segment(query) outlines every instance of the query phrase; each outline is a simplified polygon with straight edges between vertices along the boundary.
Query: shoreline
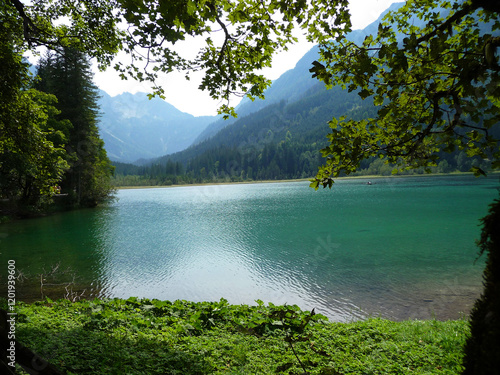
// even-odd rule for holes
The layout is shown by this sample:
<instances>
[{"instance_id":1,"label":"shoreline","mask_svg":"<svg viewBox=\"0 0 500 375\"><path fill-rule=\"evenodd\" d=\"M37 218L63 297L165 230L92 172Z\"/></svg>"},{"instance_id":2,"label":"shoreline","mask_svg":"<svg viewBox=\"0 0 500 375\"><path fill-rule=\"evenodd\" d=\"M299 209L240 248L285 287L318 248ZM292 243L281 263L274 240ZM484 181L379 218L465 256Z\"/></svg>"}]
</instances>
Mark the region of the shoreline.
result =
<instances>
[{"instance_id":1,"label":"shoreline","mask_svg":"<svg viewBox=\"0 0 500 375\"><path fill-rule=\"evenodd\" d=\"M411 320L431 320L442 321L466 319L470 318L471 311L483 292L483 287L462 286L452 297L445 296L441 290L420 290L414 291L412 297L407 299L371 301L359 307L359 300L351 302L354 306L348 319L341 319L319 305L315 307L317 312L327 317L331 323L342 323L348 321L364 321L371 318L378 318L396 322ZM78 302L99 300L104 302L116 299L123 300L134 298L141 300L147 300L151 298L138 295L118 296L107 293L105 287L96 287L94 282L77 282L76 284L66 283L57 284L55 283L43 285L43 294L41 294L40 285L33 281L30 285L20 286L16 300L21 303L31 305L43 303L48 299L52 301L61 301ZM197 304L217 302L217 298L200 300L187 298L160 298L152 297L152 299L165 302L186 301ZM252 306L256 305L256 300L240 302L230 301L231 306L248 305ZM285 304L263 298L264 301L280 306ZM7 295L5 286L1 286L2 295ZM299 307L305 311L311 308L300 304Z\"/></svg>"},{"instance_id":2,"label":"shoreline","mask_svg":"<svg viewBox=\"0 0 500 375\"><path fill-rule=\"evenodd\" d=\"M172 188L181 187L191 187L225 185L254 184L280 183L299 182L310 182L311 178L305 178L303 179L294 179L272 180L258 180L246 181L224 182L211 182L187 184L157 185L120 186L115 186L115 189L120 190L147 189ZM454 172L450 173L417 174L403 175L389 175L391 176L374 175L346 176L335 178L335 181L355 180L366 179L384 179L416 177L420 178L424 178L448 176L473 176L473 172ZM500 172L492 172L487 175L489 176L500 176Z\"/></svg>"}]
</instances>

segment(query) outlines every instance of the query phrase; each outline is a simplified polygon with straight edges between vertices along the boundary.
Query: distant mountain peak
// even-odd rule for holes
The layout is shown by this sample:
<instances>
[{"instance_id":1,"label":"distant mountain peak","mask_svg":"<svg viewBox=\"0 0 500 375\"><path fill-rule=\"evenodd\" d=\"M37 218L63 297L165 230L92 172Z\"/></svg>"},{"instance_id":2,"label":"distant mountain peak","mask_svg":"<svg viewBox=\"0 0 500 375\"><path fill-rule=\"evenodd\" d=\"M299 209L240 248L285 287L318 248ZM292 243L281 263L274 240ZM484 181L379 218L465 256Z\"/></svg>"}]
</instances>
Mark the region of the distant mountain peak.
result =
<instances>
[{"instance_id":1,"label":"distant mountain peak","mask_svg":"<svg viewBox=\"0 0 500 375\"><path fill-rule=\"evenodd\" d=\"M140 92L134 94L126 92L112 97L101 89L99 104L101 108L100 132L105 144L106 149L111 160L123 162L133 162L139 159L155 158L163 155L180 151L188 147L215 117L198 117L182 112L160 98L149 99L146 93Z\"/></svg>"}]
</instances>

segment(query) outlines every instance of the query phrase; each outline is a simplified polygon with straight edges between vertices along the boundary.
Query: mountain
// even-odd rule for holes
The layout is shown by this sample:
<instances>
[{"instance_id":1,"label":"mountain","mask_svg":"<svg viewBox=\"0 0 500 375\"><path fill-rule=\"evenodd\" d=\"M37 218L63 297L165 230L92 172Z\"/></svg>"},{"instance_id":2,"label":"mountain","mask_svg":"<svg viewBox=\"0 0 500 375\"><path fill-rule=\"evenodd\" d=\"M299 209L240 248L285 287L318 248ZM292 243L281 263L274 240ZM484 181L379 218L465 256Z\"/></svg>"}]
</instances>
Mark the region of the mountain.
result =
<instances>
[{"instance_id":1,"label":"mountain","mask_svg":"<svg viewBox=\"0 0 500 375\"><path fill-rule=\"evenodd\" d=\"M241 174L241 170L248 171L249 165L253 171L253 178L260 179L289 178L298 178L309 177L316 173L321 160L318 150L326 145L327 123L334 117L345 116L358 119L375 115L376 109L369 99L363 101L355 92L348 93L337 87L327 91L322 83L316 81L311 88L302 93L301 99L291 102L284 100L267 106L247 116L241 118L220 130L213 136L198 143L181 152L165 156L156 160L155 165L165 165L170 162L182 162L186 167L186 172L192 172L192 176L198 176L201 170L212 171L218 176Z\"/></svg>"},{"instance_id":2,"label":"mountain","mask_svg":"<svg viewBox=\"0 0 500 375\"><path fill-rule=\"evenodd\" d=\"M101 137L104 141L109 158L114 161L125 162L134 162L140 159L149 159L180 151L188 147L211 122L215 121L217 117L208 116L196 117L178 110L170 104L159 98L149 99L145 93L138 93L134 94L126 93L113 97L101 90L99 102L101 113L99 129Z\"/></svg>"},{"instance_id":3,"label":"mountain","mask_svg":"<svg viewBox=\"0 0 500 375\"><path fill-rule=\"evenodd\" d=\"M156 161L164 164L168 159L186 163L207 153L216 148L229 147L245 148L254 147L260 151L267 143L278 143L285 140L288 132L294 141L311 145L309 148L316 147L316 151L324 145L326 140L325 136L328 132L328 121L335 117L346 116L359 119L364 116L375 115L375 109L370 100L362 101L356 92L348 92L338 87L328 90L309 72L313 62L319 58L319 47L315 46L300 59L294 68L284 73L266 91L264 100L257 99L253 102L246 98L236 108L238 119L224 120L220 119L210 124L196 139L192 146L181 152L162 157ZM381 19L388 11L397 9L405 3L394 3L378 19L363 30L355 30L349 35L349 39L360 44L367 35L376 33Z\"/></svg>"},{"instance_id":4,"label":"mountain","mask_svg":"<svg viewBox=\"0 0 500 375\"><path fill-rule=\"evenodd\" d=\"M236 108L239 119L250 115L268 106L279 102L283 100L290 104L299 100L308 94L308 90L318 85L318 80L313 78L309 70L312 66L312 62L319 59L319 46L314 46L299 60L294 68L285 72L276 80L272 84L265 92L265 100L257 99L253 101L245 97ZM398 10L405 2L400 3L393 3L387 10L382 13L376 21L372 23L362 30L354 30L350 34L348 39L360 45L367 35L377 34L378 25L384 16L390 11ZM219 119L208 126L197 138L193 144L199 143L215 135L220 130L237 122L238 119L223 120Z\"/></svg>"},{"instance_id":5,"label":"mountain","mask_svg":"<svg viewBox=\"0 0 500 375\"><path fill-rule=\"evenodd\" d=\"M99 126L100 135L104 142L108 156L113 162L132 163L137 161L157 158L167 154L178 152L190 146L207 126L218 119L218 116L207 116L197 117L180 111L170 104L159 98L149 99L146 93L125 93L112 97L103 90L99 90L100 121ZM37 75L37 66L30 63L29 74L34 77Z\"/></svg>"},{"instance_id":6,"label":"mountain","mask_svg":"<svg viewBox=\"0 0 500 375\"><path fill-rule=\"evenodd\" d=\"M262 180L312 177L317 173L318 166L325 163L319 150L327 144L328 123L331 119L343 116L357 120L376 116L377 109L370 98L362 100L356 92L349 92L337 86L330 90L326 90L323 83L312 78L309 71L313 61L318 59L318 46L308 52L297 64L295 68L284 73L265 93L266 99L251 101L245 100L236 107L238 118L227 121L217 120L212 123L198 136L193 145L185 150L150 161L149 166L134 169L124 165L117 167L117 174L121 177L119 183L166 184L217 181L242 181L248 179ZM395 3L381 15L379 19L364 29L354 31L347 37L359 45L367 35L376 33L382 17L389 11L400 7L405 3ZM390 173L391 167L384 165L381 159L362 161L360 168L373 174ZM447 169L467 170L471 168L461 163L459 154L452 154L441 157L450 167L440 166L443 172ZM418 26L425 21L414 18L412 22ZM443 16L446 11L440 10ZM405 36L400 35L400 41Z\"/></svg>"},{"instance_id":7,"label":"mountain","mask_svg":"<svg viewBox=\"0 0 500 375\"><path fill-rule=\"evenodd\" d=\"M172 155L193 145L186 152L175 155L174 159L188 159L202 153L211 147L223 144L237 146L262 137L263 124L270 121L276 124L273 134L275 140L282 139L289 129L295 137L312 139L310 134L316 133L323 140L327 130L326 122L334 115L339 115L339 108L345 108L337 90L328 91L317 80L313 79L309 71L313 61L319 58L317 45L304 55L293 69L286 72L265 91L265 100L257 99L253 102L246 98L235 108L239 118L224 120L220 117L195 117L182 112L159 98L148 99L146 94L141 93L133 95L128 93L112 97L102 91L99 104L103 113L100 126L101 136L105 142L106 149L111 160L122 162L135 162L139 159L154 159L164 155ZM287 114L276 115L276 108L286 108L287 112L291 107L301 107L301 126L295 120L284 125L281 121ZM376 32L380 19L363 29L351 32L350 39L359 43L368 35ZM395 9L404 3L398 3L392 5L381 17L389 10ZM317 130L317 126L323 129L323 133ZM285 105L274 107L280 103ZM206 142L213 137L212 142Z\"/></svg>"},{"instance_id":8,"label":"mountain","mask_svg":"<svg viewBox=\"0 0 500 375\"><path fill-rule=\"evenodd\" d=\"M302 57L296 65L294 69L289 70L284 73L276 80L272 84L265 92L265 99L256 99L253 101L245 97L236 108L238 118L242 118L258 111L272 104L285 100L292 102L298 99L310 88L319 82L311 77L309 70L312 62L318 58L319 47L315 46ZM227 120L219 119L208 126L197 138L194 143L198 143L213 136L222 129L238 121L232 118Z\"/></svg>"},{"instance_id":9,"label":"mountain","mask_svg":"<svg viewBox=\"0 0 500 375\"><path fill-rule=\"evenodd\" d=\"M221 155L223 149L236 148L239 152L247 153L249 148L253 148L255 152L260 152L271 143L277 144L287 139L291 139L312 152L317 152L326 142L325 136L329 130L327 123L334 117L345 116L358 119L375 116L377 110L369 99L362 101L355 91L350 93L337 87L327 91L323 83L313 78L309 70L312 66L312 62L319 59L319 47L315 46L300 59L294 69L289 70L272 83L265 93L265 99L252 101L246 98L235 108L239 118L226 120L219 117L210 117L205 126L193 137L190 147L187 138L185 143L177 143L175 147L165 148L164 154L169 154L148 163L165 163L169 160L182 163L186 166L196 158L201 159L216 148ZM362 30L354 30L348 35L348 39L359 45L367 36L376 34L382 18L390 11L395 11L406 3L394 3L372 23ZM414 16L409 22L420 27L426 22ZM444 17L450 10L436 9ZM210 166L206 165L205 170L214 169ZM161 146L164 146L163 139L159 139ZM400 42L404 35L399 35ZM168 133L162 137L169 137Z\"/></svg>"}]
</instances>

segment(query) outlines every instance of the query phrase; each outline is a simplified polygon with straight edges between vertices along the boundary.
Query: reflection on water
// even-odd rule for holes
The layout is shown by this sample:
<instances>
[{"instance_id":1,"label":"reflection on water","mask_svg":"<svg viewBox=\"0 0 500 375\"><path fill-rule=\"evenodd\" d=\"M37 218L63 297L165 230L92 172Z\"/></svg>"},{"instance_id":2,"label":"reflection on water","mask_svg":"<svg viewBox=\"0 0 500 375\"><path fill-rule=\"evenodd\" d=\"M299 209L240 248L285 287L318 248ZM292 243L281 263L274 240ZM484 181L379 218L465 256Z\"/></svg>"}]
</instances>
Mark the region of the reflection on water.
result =
<instances>
[{"instance_id":1,"label":"reflection on water","mask_svg":"<svg viewBox=\"0 0 500 375\"><path fill-rule=\"evenodd\" d=\"M117 203L99 209L71 212L40 219L13 223L0 227L5 235L0 244L2 265L12 258L25 272L35 274L57 262L76 271L83 286L93 284L104 297L124 297L135 296L160 299L217 300L223 297L234 303L250 304L257 299L277 303L297 304L306 310L313 308L335 320L342 321L376 315L397 319L438 317L442 319L459 317L461 312L467 313L480 291L483 262L474 263L477 251L473 240L479 236L478 220L486 213L488 205L497 194L498 179L493 178L477 180L470 177L376 179L368 186L365 180L338 181L332 191L313 191L304 183L199 186L119 191Z\"/></svg>"}]
</instances>

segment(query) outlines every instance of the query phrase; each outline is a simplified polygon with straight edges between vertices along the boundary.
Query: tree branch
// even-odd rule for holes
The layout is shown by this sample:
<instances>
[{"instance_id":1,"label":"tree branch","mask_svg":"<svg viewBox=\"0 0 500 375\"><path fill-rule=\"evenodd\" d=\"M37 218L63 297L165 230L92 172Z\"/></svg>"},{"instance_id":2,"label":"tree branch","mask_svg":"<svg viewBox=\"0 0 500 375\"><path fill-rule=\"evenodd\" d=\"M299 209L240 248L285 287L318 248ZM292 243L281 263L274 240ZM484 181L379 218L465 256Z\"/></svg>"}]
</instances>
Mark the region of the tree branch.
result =
<instances>
[{"instance_id":1,"label":"tree branch","mask_svg":"<svg viewBox=\"0 0 500 375\"><path fill-rule=\"evenodd\" d=\"M496 56L496 51L497 49L500 45L500 37L492 37L485 43L484 52L484 56L485 62L488 68L498 71L500 71L500 67Z\"/></svg>"},{"instance_id":2,"label":"tree branch","mask_svg":"<svg viewBox=\"0 0 500 375\"><path fill-rule=\"evenodd\" d=\"M25 40L27 41L30 47L31 47L32 42L33 38L32 39L32 34L37 33L39 30L33 23L32 21L27 15L24 10L24 5L19 1L21 0L10 0L10 2L16 9L23 20L23 31Z\"/></svg>"},{"instance_id":3,"label":"tree branch","mask_svg":"<svg viewBox=\"0 0 500 375\"><path fill-rule=\"evenodd\" d=\"M462 8L455 13L449 18L438 26L431 32L416 39L416 43L419 44L430 39L438 34L438 33L449 29L455 21L459 21L465 16L473 11L479 7L477 5L469 4L465 4Z\"/></svg>"},{"instance_id":4,"label":"tree branch","mask_svg":"<svg viewBox=\"0 0 500 375\"><path fill-rule=\"evenodd\" d=\"M217 17L216 15L216 20L217 22L221 27L224 32L225 36L225 38L219 54L219 56L216 63L220 71L221 70L222 71L221 63L224 56L228 41L232 39L232 38L226 26L221 20L218 15Z\"/></svg>"}]
</instances>

